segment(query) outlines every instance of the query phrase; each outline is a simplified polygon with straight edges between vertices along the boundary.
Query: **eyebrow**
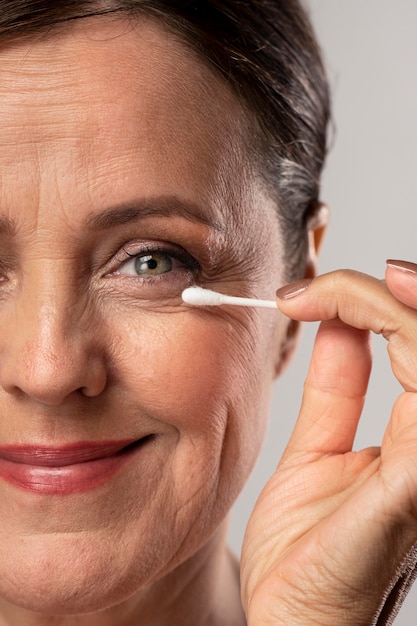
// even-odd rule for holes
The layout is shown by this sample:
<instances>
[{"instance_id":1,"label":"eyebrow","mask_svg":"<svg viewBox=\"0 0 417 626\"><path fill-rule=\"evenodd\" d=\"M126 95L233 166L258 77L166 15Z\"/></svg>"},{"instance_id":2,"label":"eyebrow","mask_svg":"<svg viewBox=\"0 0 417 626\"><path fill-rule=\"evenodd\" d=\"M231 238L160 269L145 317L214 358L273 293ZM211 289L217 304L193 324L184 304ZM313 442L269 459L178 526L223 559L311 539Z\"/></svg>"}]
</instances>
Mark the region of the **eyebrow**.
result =
<instances>
[{"instance_id":1,"label":"eyebrow","mask_svg":"<svg viewBox=\"0 0 417 626\"><path fill-rule=\"evenodd\" d=\"M87 228L93 231L110 229L136 220L154 216L171 217L176 215L184 218L192 222L205 224L219 231L223 231L224 227L220 223L205 212L199 206L172 196L164 196L156 198L137 199L111 207L105 210L90 216L87 219Z\"/></svg>"}]
</instances>

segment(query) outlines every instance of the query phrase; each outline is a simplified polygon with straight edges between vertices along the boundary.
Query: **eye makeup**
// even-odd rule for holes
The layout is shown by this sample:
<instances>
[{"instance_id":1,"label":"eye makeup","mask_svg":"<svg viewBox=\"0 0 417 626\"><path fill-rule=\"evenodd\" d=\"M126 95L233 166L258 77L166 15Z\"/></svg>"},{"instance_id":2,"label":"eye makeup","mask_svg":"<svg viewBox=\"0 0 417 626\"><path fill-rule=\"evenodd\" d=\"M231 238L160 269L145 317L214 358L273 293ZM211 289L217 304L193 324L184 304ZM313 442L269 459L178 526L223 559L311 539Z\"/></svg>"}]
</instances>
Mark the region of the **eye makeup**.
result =
<instances>
[{"instance_id":1,"label":"eye makeup","mask_svg":"<svg viewBox=\"0 0 417 626\"><path fill-rule=\"evenodd\" d=\"M140 249L142 250L130 252L124 248L123 251L126 257L125 261L121 260L121 267L114 273L117 275L126 275L139 277L156 276L178 270L195 270L199 269L199 264L193 257L183 250L167 246L153 245L148 244Z\"/></svg>"},{"instance_id":2,"label":"eye makeup","mask_svg":"<svg viewBox=\"0 0 417 626\"><path fill-rule=\"evenodd\" d=\"M112 263L113 267L110 271L106 273L106 278L112 280L117 290L129 295L129 293L137 299L155 301L175 297L186 287L195 283L199 276L200 266L196 259L183 249L173 244L158 242L141 242L135 241L123 246L115 256Z\"/></svg>"}]
</instances>

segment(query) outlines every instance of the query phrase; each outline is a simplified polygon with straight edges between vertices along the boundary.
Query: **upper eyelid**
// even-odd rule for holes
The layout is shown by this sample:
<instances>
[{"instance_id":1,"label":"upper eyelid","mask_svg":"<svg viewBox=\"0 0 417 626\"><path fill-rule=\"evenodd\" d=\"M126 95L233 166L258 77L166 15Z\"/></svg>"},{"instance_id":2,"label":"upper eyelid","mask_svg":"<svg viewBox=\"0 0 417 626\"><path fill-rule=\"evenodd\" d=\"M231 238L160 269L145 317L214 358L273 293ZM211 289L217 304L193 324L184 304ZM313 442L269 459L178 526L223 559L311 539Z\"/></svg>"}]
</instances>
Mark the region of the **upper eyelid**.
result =
<instances>
[{"instance_id":1,"label":"upper eyelid","mask_svg":"<svg viewBox=\"0 0 417 626\"><path fill-rule=\"evenodd\" d=\"M164 252L168 254L173 254L168 249L162 248L159 244L153 246L149 243L145 244L141 242L137 243L133 242L129 242L122 245L117 251L111 260L111 264L114 264L115 261L120 264L128 261L136 257L143 255L160 252ZM132 250L126 249L131 246Z\"/></svg>"},{"instance_id":2,"label":"upper eyelid","mask_svg":"<svg viewBox=\"0 0 417 626\"><path fill-rule=\"evenodd\" d=\"M148 254L162 253L171 254L173 253L170 250L157 245L155 246L148 244L143 245L140 250L136 250L131 252L126 249L126 245L130 244L125 244L121 249L126 258L125 260Z\"/></svg>"},{"instance_id":3,"label":"upper eyelid","mask_svg":"<svg viewBox=\"0 0 417 626\"><path fill-rule=\"evenodd\" d=\"M153 241L133 240L125 243L118 249L118 253L123 252L127 257L136 256L142 254L159 252L171 254L180 253L188 254L185 249L181 248L179 245L171 243L159 241Z\"/></svg>"}]
</instances>

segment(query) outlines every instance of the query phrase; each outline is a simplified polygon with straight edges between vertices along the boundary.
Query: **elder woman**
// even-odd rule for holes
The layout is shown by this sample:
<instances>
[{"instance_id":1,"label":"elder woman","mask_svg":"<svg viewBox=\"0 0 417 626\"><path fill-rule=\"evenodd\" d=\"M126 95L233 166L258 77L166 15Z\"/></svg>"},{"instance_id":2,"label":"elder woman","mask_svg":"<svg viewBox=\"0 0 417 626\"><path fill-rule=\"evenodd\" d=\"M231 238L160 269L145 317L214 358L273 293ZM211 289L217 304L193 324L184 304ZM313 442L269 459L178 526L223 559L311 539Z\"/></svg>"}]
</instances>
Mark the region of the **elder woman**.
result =
<instances>
[{"instance_id":1,"label":"elder woman","mask_svg":"<svg viewBox=\"0 0 417 626\"><path fill-rule=\"evenodd\" d=\"M218 2L2 0L0 15L0 326L0 621L1 625L178 626L264 626L282 624L383 624L394 614L397 599L412 575L416 496L415 355L415 298L404 280L404 270L391 265L388 287L369 277L340 271L310 282L327 213L319 202L319 177L325 153L328 112L327 86L314 38L300 6L294 1ZM320 330L298 425L277 471L262 493L249 524L241 562L241 590L238 565L224 543L228 512L255 462L264 430L272 381L285 365L293 349L298 323L290 319L326 319ZM369 373L368 329L387 335L394 372L408 391L397 401L382 449L350 452ZM181 300L182 289L195 284L233 295L270 298L278 287L282 312L188 307Z\"/></svg>"}]
</instances>

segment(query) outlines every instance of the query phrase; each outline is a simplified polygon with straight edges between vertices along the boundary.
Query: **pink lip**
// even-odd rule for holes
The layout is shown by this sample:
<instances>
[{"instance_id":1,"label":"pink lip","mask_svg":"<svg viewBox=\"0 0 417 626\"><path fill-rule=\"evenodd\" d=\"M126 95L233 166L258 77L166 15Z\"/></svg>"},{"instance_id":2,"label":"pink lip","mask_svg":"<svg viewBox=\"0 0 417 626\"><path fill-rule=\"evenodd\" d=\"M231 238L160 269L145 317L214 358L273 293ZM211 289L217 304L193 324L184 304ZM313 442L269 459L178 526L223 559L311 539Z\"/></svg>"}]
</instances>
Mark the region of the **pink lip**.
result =
<instances>
[{"instance_id":1,"label":"pink lip","mask_svg":"<svg viewBox=\"0 0 417 626\"><path fill-rule=\"evenodd\" d=\"M132 454L141 448L147 442L151 440L152 435L138 440L128 440L93 442L81 442L60 447L55 447L24 445L12 445L0 447L0 478L19 488L41 494L56 495L63 495L88 490L100 485L116 473Z\"/></svg>"}]
</instances>

